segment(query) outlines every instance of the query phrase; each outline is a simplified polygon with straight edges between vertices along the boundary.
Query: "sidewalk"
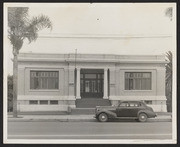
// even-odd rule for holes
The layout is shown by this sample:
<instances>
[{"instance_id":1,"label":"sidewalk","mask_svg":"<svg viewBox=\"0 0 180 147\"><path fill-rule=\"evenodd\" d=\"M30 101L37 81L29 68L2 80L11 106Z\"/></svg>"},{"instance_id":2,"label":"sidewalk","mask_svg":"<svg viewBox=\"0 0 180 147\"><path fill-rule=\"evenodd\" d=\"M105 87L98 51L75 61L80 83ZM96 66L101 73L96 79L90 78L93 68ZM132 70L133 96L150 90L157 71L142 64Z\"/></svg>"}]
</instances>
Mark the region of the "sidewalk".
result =
<instances>
[{"instance_id":1,"label":"sidewalk","mask_svg":"<svg viewBox=\"0 0 180 147\"><path fill-rule=\"evenodd\" d=\"M68 122L97 122L97 121L94 117L94 115L18 115L18 118L13 118L13 116L12 115L8 115L8 121L11 122L32 122L43 121L47 122L51 121ZM148 119L148 122L171 122L172 120L171 115L163 114L158 114L156 118L152 118Z\"/></svg>"}]
</instances>

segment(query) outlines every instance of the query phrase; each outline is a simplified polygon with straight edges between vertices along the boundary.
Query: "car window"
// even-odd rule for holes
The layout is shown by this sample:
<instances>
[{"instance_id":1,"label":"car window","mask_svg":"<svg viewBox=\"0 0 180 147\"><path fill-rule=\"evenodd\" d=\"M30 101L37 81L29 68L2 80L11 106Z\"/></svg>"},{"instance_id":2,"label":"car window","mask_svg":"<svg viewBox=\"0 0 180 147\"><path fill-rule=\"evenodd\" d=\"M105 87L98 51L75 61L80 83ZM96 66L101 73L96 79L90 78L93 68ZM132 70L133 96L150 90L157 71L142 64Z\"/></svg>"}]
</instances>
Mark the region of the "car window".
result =
<instances>
[{"instance_id":1,"label":"car window","mask_svg":"<svg viewBox=\"0 0 180 147\"><path fill-rule=\"evenodd\" d=\"M138 103L134 102L130 102L129 105L130 103L130 107L138 107L139 106Z\"/></svg>"},{"instance_id":2,"label":"car window","mask_svg":"<svg viewBox=\"0 0 180 147\"><path fill-rule=\"evenodd\" d=\"M123 107L129 107L129 106L128 102L123 102L118 106Z\"/></svg>"},{"instance_id":3,"label":"car window","mask_svg":"<svg viewBox=\"0 0 180 147\"><path fill-rule=\"evenodd\" d=\"M146 104L142 102L141 102L138 104L142 107L146 107Z\"/></svg>"},{"instance_id":4,"label":"car window","mask_svg":"<svg viewBox=\"0 0 180 147\"><path fill-rule=\"evenodd\" d=\"M139 105L140 107L144 105L140 102Z\"/></svg>"}]
</instances>

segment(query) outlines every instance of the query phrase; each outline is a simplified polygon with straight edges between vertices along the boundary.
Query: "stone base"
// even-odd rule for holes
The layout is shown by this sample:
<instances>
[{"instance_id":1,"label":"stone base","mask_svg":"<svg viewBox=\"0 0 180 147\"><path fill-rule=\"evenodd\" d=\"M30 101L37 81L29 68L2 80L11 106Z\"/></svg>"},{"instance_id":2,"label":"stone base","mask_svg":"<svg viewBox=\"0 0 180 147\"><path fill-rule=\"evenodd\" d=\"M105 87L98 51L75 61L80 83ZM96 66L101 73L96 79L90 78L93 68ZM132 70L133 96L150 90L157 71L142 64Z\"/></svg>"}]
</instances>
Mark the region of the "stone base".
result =
<instances>
[{"instance_id":1,"label":"stone base","mask_svg":"<svg viewBox=\"0 0 180 147\"><path fill-rule=\"evenodd\" d=\"M69 107L74 108L76 108L75 101L76 100L57 100L58 102L58 104L50 104L50 102L49 102L51 99L48 100L46 99L48 102L48 104L41 104L40 105L39 100L35 99L38 101L38 104L29 104L29 100L18 100L18 104L17 106L18 112L32 112L37 111L35 112L46 111L64 111L68 112L69 111Z\"/></svg>"}]
</instances>

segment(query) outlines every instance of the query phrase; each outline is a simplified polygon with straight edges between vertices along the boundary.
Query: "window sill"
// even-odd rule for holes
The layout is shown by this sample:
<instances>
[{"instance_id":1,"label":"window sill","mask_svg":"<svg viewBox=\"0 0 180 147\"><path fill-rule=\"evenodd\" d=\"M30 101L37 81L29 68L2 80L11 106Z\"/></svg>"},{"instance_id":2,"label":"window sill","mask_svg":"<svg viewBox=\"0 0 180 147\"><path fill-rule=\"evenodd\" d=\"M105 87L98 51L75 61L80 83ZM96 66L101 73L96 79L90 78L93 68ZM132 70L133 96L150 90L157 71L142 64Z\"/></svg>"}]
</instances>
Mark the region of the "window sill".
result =
<instances>
[{"instance_id":1,"label":"window sill","mask_svg":"<svg viewBox=\"0 0 180 147\"><path fill-rule=\"evenodd\" d=\"M132 92L147 92L145 91L150 92L154 90L125 90L123 91Z\"/></svg>"},{"instance_id":2,"label":"window sill","mask_svg":"<svg viewBox=\"0 0 180 147\"><path fill-rule=\"evenodd\" d=\"M30 89L29 92L42 92L40 91L45 92L57 92L61 90L59 89Z\"/></svg>"}]
</instances>

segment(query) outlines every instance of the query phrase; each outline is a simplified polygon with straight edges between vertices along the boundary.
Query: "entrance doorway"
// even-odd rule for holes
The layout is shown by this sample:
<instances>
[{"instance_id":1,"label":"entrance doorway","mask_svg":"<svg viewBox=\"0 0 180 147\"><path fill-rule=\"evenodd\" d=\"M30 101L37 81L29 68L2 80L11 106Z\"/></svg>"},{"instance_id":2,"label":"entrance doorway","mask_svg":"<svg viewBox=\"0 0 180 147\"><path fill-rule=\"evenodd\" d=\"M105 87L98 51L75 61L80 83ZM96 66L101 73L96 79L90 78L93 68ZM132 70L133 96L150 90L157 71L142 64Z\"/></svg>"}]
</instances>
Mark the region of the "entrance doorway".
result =
<instances>
[{"instance_id":1,"label":"entrance doorway","mask_svg":"<svg viewBox=\"0 0 180 147\"><path fill-rule=\"evenodd\" d=\"M81 98L102 98L103 96L103 78L104 76L103 69L81 69L81 73L80 76L81 80L80 87L81 94Z\"/></svg>"}]
</instances>

